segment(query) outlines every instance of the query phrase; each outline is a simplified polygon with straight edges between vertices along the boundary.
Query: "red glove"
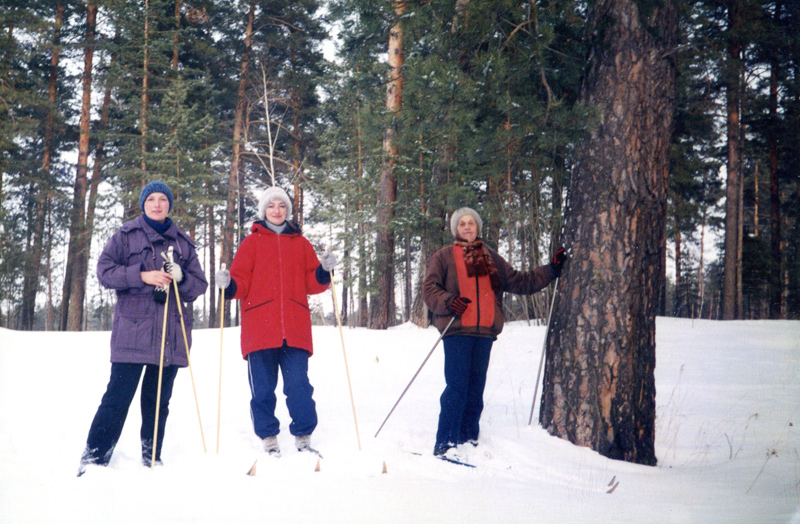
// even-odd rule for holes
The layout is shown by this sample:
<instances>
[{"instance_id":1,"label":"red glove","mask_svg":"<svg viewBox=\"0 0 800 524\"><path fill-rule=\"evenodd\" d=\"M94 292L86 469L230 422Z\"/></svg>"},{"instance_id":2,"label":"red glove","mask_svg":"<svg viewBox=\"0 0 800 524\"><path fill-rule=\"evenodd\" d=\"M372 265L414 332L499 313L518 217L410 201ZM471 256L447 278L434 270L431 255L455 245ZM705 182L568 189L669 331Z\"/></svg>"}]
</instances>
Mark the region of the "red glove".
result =
<instances>
[{"instance_id":1,"label":"red glove","mask_svg":"<svg viewBox=\"0 0 800 524\"><path fill-rule=\"evenodd\" d=\"M463 297L457 297L451 302L450 307L451 311L457 316L461 316L466 310L471 300L467 298Z\"/></svg>"}]
</instances>

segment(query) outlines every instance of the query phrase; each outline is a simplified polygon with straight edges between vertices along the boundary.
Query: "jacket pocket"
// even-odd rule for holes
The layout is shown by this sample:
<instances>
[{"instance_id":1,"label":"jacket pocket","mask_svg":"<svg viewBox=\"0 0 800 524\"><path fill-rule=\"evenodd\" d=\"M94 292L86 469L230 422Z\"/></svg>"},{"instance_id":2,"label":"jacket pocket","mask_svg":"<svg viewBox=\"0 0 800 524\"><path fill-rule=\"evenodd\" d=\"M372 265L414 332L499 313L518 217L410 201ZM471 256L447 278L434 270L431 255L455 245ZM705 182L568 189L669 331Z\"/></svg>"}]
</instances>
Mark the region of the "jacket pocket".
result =
<instances>
[{"instance_id":1,"label":"jacket pocket","mask_svg":"<svg viewBox=\"0 0 800 524\"><path fill-rule=\"evenodd\" d=\"M140 265L148 270L152 270L156 267L150 267L154 265L152 251L150 247L143 243L135 243L126 246L129 251L125 264L129 266Z\"/></svg>"},{"instance_id":2,"label":"jacket pocket","mask_svg":"<svg viewBox=\"0 0 800 524\"><path fill-rule=\"evenodd\" d=\"M136 317L117 315L114 320L112 331L111 344L112 348L144 350L149 350L154 347L153 342L155 338L155 324L152 317L134 316Z\"/></svg>"},{"instance_id":3,"label":"jacket pocket","mask_svg":"<svg viewBox=\"0 0 800 524\"><path fill-rule=\"evenodd\" d=\"M274 301L274 299L271 299L264 302L257 304L253 305L249 305L248 307L244 309L244 312L248 312L252 310L266 305Z\"/></svg>"},{"instance_id":4,"label":"jacket pocket","mask_svg":"<svg viewBox=\"0 0 800 524\"><path fill-rule=\"evenodd\" d=\"M298 301L290 298L290 302L291 302L304 308L305 310L310 311L310 310L309 306Z\"/></svg>"}]
</instances>

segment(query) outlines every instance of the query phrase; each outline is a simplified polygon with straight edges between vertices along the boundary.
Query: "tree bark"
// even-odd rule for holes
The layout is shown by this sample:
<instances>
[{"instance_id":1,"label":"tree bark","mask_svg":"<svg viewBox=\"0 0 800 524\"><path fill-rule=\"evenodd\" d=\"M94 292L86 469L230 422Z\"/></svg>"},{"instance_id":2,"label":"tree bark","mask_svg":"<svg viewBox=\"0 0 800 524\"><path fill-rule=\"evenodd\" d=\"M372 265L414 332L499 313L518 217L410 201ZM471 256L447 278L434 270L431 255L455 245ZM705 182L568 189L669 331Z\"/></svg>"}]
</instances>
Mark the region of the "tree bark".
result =
<instances>
[{"instance_id":1,"label":"tree bark","mask_svg":"<svg viewBox=\"0 0 800 524\"><path fill-rule=\"evenodd\" d=\"M680 229L676 227L675 238L675 287L674 308L673 315L680 318L683 314L684 297L683 296L683 282L681 265L682 263L682 238Z\"/></svg>"},{"instance_id":2,"label":"tree bark","mask_svg":"<svg viewBox=\"0 0 800 524\"><path fill-rule=\"evenodd\" d=\"M779 169L778 134L777 130L778 122L778 61L777 50L773 50L770 76L769 107L771 124L768 140L768 146L770 181L769 187L770 197L771 266L768 277L769 287L769 318L774 319L782 318L782 258L781 239L782 235L781 226L781 211ZM775 24L780 27L782 2L777 0L774 14Z\"/></svg>"},{"instance_id":3,"label":"tree bark","mask_svg":"<svg viewBox=\"0 0 800 524\"><path fill-rule=\"evenodd\" d=\"M224 226L221 232L221 247L220 264L224 263L229 269L232 261L234 248L234 232L237 231L236 208L237 198L240 188L241 146L243 131L245 127L246 91L247 79L250 68L250 57L253 35L253 28L255 13L255 3L250 2L245 37L245 49L241 64L233 133L233 151L229 176ZM230 308L225 308L225 325L229 325Z\"/></svg>"},{"instance_id":4,"label":"tree bark","mask_svg":"<svg viewBox=\"0 0 800 524\"><path fill-rule=\"evenodd\" d=\"M741 175L741 150L740 145L741 135L740 120L741 86L740 79L743 65L741 57L742 45L736 36L732 36L728 49L726 72L726 98L728 155L725 217L723 305L723 320L731 320L741 317L742 312L739 306L741 299L741 274L740 253L742 242L742 225L740 221L742 201L740 197L742 188ZM741 23L741 0L730 0L728 4L729 16L729 31L736 32Z\"/></svg>"},{"instance_id":5,"label":"tree bark","mask_svg":"<svg viewBox=\"0 0 800 524\"><path fill-rule=\"evenodd\" d=\"M218 268L216 262L216 237L214 213L214 205L209 203L205 208L207 228L208 262L209 284L209 304L208 327L211 328L218 326L216 295L217 290L216 283L216 271L222 268ZM208 180L206 183L206 193L209 202L213 202L212 183Z\"/></svg>"},{"instance_id":6,"label":"tree bark","mask_svg":"<svg viewBox=\"0 0 800 524\"><path fill-rule=\"evenodd\" d=\"M77 170L73 193L73 199L71 215L70 236L67 262L69 278L64 282L65 292L62 301L62 328L71 331L81 331L83 324L85 291L86 287L86 271L81 272L81 257L88 257L89 247L86 243L87 224L86 219L86 198L88 179L88 160L90 135L92 74L96 27L97 5L93 0L88 0L87 5L87 13L86 44L84 52L83 91L81 109L79 143Z\"/></svg>"},{"instance_id":7,"label":"tree bark","mask_svg":"<svg viewBox=\"0 0 800 524\"><path fill-rule=\"evenodd\" d=\"M51 194L51 171L57 108L57 89L61 44L61 30L63 22L64 6L63 2L59 2L56 8L56 12L49 78L48 83L48 101L50 105L45 120L43 147L42 166L35 198L36 203L35 214L31 219L34 232L31 248L25 261L25 268L23 272L23 289L21 318L22 330L32 330L34 326L35 305L39 284L44 238L46 213Z\"/></svg>"},{"instance_id":8,"label":"tree bark","mask_svg":"<svg viewBox=\"0 0 800 524\"><path fill-rule=\"evenodd\" d=\"M367 327L369 320L369 309L367 285L367 234L368 228L367 224L363 218L364 202L362 184L359 184L358 189L359 196L358 205L358 264L357 268L358 276L358 312L357 327ZM357 133L357 148L358 152L357 165L357 179L362 180L364 176L363 161L363 142L361 118L361 94L359 89L356 105Z\"/></svg>"},{"instance_id":9,"label":"tree bark","mask_svg":"<svg viewBox=\"0 0 800 524\"><path fill-rule=\"evenodd\" d=\"M641 3L634 0L600 0L593 6L588 31L594 36L582 96L584 102L601 108L602 118L590 141L579 151L570 191L564 238L572 253L562 276L546 345L546 364L540 421L549 433L590 448L609 458L655 466L655 319L661 285L662 255L666 225L667 169L675 90L675 68L672 57L677 40L678 16L674 2L667 0L651 6L649 12L640 11Z\"/></svg>"},{"instance_id":10,"label":"tree bark","mask_svg":"<svg viewBox=\"0 0 800 524\"><path fill-rule=\"evenodd\" d=\"M147 149L148 121L149 91L149 66L149 56L150 52L149 35L150 30L149 23L150 14L149 5L149 0L145 0L144 15L145 13L143 41L142 90L139 125L140 133L140 143L141 159L140 168L143 174L147 172Z\"/></svg>"},{"instance_id":11,"label":"tree bark","mask_svg":"<svg viewBox=\"0 0 800 524\"><path fill-rule=\"evenodd\" d=\"M376 294L373 300L371 316L371 327L377 329L385 329L394 324L395 299L394 286L394 255L395 239L393 222L395 214L394 205L396 201L397 182L395 175L395 168L399 151L395 136L396 116L402 108L403 80L402 69L404 61L402 17L406 7L404 1L394 1L393 5L396 18L389 35L388 61L390 69L387 87L386 106L392 120L385 130L383 143L384 165L381 173L376 226L377 231L376 250Z\"/></svg>"}]
</instances>

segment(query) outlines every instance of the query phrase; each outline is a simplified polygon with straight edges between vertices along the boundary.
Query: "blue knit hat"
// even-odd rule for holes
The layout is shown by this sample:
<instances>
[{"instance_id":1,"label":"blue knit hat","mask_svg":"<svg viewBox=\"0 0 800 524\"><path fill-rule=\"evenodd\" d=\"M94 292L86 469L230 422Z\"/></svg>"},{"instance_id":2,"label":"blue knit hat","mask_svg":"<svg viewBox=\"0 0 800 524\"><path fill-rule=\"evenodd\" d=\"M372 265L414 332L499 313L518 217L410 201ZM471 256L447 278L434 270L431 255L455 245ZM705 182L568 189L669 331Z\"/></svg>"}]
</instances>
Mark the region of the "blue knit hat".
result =
<instances>
[{"instance_id":1,"label":"blue knit hat","mask_svg":"<svg viewBox=\"0 0 800 524\"><path fill-rule=\"evenodd\" d=\"M144 204L150 194L155 193L163 193L168 199L170 205L169 210L171 211L173 204L173 196L168 186L164 183L160 181L152 181L145 186L142 191L140 197L139 202L141 210L144 212Z\"/></svg>"}]
</instances>

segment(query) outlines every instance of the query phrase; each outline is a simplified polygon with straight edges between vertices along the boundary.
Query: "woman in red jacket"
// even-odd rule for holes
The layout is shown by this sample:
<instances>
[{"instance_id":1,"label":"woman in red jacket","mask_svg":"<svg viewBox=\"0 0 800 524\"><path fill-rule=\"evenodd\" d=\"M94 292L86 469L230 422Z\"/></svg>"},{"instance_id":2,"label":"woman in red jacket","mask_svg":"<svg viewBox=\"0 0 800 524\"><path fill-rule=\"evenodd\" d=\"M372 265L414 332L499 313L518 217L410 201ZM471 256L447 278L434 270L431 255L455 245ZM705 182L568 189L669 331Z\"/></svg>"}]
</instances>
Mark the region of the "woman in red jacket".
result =
<instances>
[{"instance_id":1,"label":"woman in red jacket","mask_svg":"<svg viewBox=\"0 0 800 524\"><path fill-rule=\"evenodd\" d=\"M291 202L285 191L277 186L264 191L259 201L258 220L251 226L251 233L242 242L234 258L230 270L216 272L217 285L225 291L225 299L241 299L241 346L243 357L247 360L252 398L251 412L255 433L263 440L265 451L280 456L277 436L281 427L274 413L277 399L275 394L279 368L282 373L287 405L292 421L289 427L298 451L310 450L310 437L317 424L317 416L308 375L308 360L313 351L308 295L325 292L330 282L330 270L337 264L333 253L324 253L321 264L310 242L301 235L298 225L288 220L292 210Z\"/></svg>"},{"instance_id":2,"label":"woman in red jacket","mask_svg":"<svg viewBox=\"0 0 800 524\"><path fill-rule=\"evenodd\" d=\"M483 395L492 344L503 328L504 318L502 307L503 293L532 294L544 288L559 276L566 255L563 248L559 249L550 265L539 267L527 272L516 271L495 251L487 247L480 238L482 222L477 212L465 207L454 212L451 218L451 231L455 239L455 243L436 252L429 263L423 286L423 296L438 329L443 332L453 316L455 318L443 338L446 387L440 399L441 408L434 452L438 456L463 443L477 445L479 422L483 407Z\"/></svg>"}]
</instances>

